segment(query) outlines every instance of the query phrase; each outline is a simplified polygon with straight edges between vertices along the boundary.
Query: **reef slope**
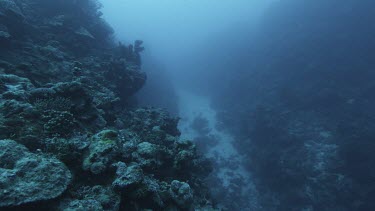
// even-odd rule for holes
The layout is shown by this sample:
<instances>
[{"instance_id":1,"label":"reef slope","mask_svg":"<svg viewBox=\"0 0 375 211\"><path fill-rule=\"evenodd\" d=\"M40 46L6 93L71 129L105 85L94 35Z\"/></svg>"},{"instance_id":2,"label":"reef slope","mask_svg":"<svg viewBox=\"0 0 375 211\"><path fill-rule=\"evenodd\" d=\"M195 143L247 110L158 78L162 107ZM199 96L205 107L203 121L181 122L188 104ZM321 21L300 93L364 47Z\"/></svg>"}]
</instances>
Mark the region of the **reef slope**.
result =
<instances>
[{"instance_id":1,"label":"reef slope","mask_svg":"<svg viewBox=\"0 0 375 211\"><path fill-rule=\"evenodd\" d=\"M210 209L211 205L201 180L210 172L209 162L198 155L195 147L190 141L180 141L177 126L178 119L171 117L162 110L137 108L131 97L145 84L146 74L142 72L139 53L142 49L140 40L133 45L114 44L112 28L101 18L100 6L97 2L89 0L1 0L0 5L0 184L0 210L7 210L94 210L175 210Z\"/></svg>"}]
</instances>

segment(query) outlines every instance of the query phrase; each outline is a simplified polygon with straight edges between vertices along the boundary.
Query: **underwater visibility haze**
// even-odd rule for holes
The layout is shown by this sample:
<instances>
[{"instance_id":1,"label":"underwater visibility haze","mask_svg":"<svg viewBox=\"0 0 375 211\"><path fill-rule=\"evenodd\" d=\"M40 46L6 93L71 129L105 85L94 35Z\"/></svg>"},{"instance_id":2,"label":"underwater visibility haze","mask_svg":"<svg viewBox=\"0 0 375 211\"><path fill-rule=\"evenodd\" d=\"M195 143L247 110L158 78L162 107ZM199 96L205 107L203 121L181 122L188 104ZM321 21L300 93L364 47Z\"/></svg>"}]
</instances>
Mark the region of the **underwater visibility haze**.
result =
<instances>
[{"instance_id":1,"label":"underwater visibility haze","mask_svg":"<svg viewBox=\"0 0 375 211\"><path fill-rule=\"evenodd\" d=\"M375 211L375 1L369 0L198 0L0 0L0 211L38 210L85 211L144 211L149 210L188 211Z\"/></svg>"}]
</instances>

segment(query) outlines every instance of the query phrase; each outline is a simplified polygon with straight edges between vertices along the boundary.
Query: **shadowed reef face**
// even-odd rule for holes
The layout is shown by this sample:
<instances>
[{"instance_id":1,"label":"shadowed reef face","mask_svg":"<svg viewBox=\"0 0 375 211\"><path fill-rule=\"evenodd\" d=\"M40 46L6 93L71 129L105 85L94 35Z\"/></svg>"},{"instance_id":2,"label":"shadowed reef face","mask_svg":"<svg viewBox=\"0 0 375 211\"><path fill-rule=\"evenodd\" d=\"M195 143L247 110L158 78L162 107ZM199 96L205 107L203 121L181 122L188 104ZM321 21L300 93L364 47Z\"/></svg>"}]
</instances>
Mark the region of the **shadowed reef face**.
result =
<instances>
[{"instance_id":1,"label":"shadowed reef face","mask_svg":"<svg viewBox=\"0 0 375 211\"><path fill-rule=\"evenodd\" d=\"M375 46L371 38L375 32L371 23L373 16L373 2L335 1L324 2L308 1L281 1L269 9L249 43L244 42L247 57L235 59L236 67L242 67L239 71L222 71L220 78L220 86L215 86L213 91L216 110L221 111L220 118L236 138L236 146L246 158L247 167L257 180L256 184L263 195L262 203L266 210L291 210L295 209L320 210L371 210L375 206L368 196L373 194L374 188L371 182L373 178L372 167L374 161L372 140L373 134L373 113L371 107L374 103L373 98L366 94L373 91L374 65L371 56Z\"/></svg>"}]
</instances>

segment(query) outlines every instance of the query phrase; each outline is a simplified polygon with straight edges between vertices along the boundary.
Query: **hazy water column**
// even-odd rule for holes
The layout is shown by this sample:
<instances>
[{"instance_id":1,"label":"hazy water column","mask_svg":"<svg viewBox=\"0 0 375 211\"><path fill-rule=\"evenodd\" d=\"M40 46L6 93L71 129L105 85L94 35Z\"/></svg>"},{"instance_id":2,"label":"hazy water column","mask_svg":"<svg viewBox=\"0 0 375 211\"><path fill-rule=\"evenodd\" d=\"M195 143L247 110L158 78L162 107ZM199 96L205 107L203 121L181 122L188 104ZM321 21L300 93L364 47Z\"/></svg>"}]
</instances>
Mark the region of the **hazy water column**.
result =
<instances>
[{"instance_id":1,"label":"hazy water column","mask_svg":"<svg viewBox=\"0 0 375 211\"><path fill-rule=\"evenodd\" d=\"M190 74L199 68L195 62L198 58L207 57L205 49L208 41L215 39L219 40L220 36L225 36L224 31L235 25L252 22L258 17L268 1L262 0L238 0L234 1L224 0L162 0L158 1L152 0L114 0L106 1L102 0L104 17L114 28L118 39L130 42L136 39L144 39L146 50L144 54L149 54L158 61L163 63L170 75L174 77L176 84L180 84L178 80L182 80L186 74ZM216 71L207 68L205 71ZM199 77L199 71L195 77Z\"/></svg>"}]
</instances>

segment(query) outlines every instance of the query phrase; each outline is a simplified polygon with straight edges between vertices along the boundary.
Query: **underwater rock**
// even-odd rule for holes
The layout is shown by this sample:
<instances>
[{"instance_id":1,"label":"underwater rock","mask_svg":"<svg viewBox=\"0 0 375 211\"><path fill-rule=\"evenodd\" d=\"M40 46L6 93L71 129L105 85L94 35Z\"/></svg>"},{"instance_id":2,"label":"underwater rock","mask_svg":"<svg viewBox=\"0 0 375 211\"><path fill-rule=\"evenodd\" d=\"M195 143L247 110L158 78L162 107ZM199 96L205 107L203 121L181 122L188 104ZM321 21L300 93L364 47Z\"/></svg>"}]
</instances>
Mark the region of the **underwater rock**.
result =
<instances>
[{"instance_id":1,"label":"underwater rock","mask_svg":"<svg viewBox=\"0 0 375 211\"><path fill-rule=\"evenodd\" d=\"M60 28L58 27L63 27L65 19L66 19L65 15L56 15L58 16L54 16L52 19L48 19L46 23L51 26L53 27Z\"/></svg>"},{"instance_id":2,"label":"underwater rock","mask_svg":"<svg viewBox=\"0 0 375 211\"><path fill-rule=\"evenodd\" d=\"M77 121L85 125L90 124L97 124L96 119L100 118L99 111L94 107L93 100L88 91L85 89L83 84L77 81L69 82L58 83L51 87L49 91L45 95L51 96L43 99L53 100L54 99L66 99L65 103L69 103L69 107L68 111L72 114ZM31 99L36 99L37 97L35 92ZM61 106L61 102L57 104L51 104L57 106ZM55 108L52 110L59 110Z\"/></svg>"},{"instance_id":3,"label":"underwater rock","mask_svg":"<svg viewBox=\"0 0 375 211\"><path fill-rule=\"evenodd\" d=\"M4 25L0 24L0 40L4 39L6 40L10 38L11 36L9 33L8 28Z\"/></svg>"},{"instance_id":4,"label":"underwater rock","mask_svg":"<svg viewBox=\"0 0 375 211\"><path fill-rule=\"evenodd\" d=\"M90 144L88 136L86 135L76 135L71 138L67 139L61 137L57 137L49 138L43 141L42 146L42 147L45 152L54 154L59 160L63 161L66 165L71 166L75 166L78 159L79 161Z\"/></svg>"},{"instance_id":5,"label":"underwater rock","mask_svg":"<svg viewBox=\"0 0 375 211\"><path fill-rule=\"evenodd\" d=\"M189 184L175 180L174 179L171 183L170 192L172 199L180 206L185 209L188 209L190 206L193 200L193 194Z\"/></svg>"},{"instance_id":6,"label":"underwater rock","mask_svg":"<svg viewBox=\"0 0 375 211\"><path fill-rule=\"evenodd\" d=\"M137 145L137 150L133 153L132 154L132 159L138 163L144 170L149 171L157 171L157 169L162 169L163 164L167 163L169 159L167 158L172 156L171 154L172 152L167 150L166 148L161 145L152 144L148 142L142 142Z\"/></svg>"},{"instance_id":7,"label":"underwater rock","mask_svg":"<svg viewBox=\"0 0 375 211\"><path fill-rule=\"evenodd\" d=\"M95 38L88 30L83 27L81 27L74 32L74 33L86 39L95 39Z\"/></svg>"},{"instance_id":8,"label":"underwater rock","mask_svg":"<svg viewBox=\"0 0 375 211\"><path fill-rule=\"evenodd\" d=\"M115 190L118 190L124 193L130 192L136 188L140 185L144 178L144 175L142 170L139 166L135 164L130 166L128 166L124 163L120 162L116 164L117 168L116 173L117 177L112 184Z\"/></svg>"},{"instance_id":9,"label":"underwater rock","mask_svg":"<svg viewBox=\"0 0 375 211\"><path fill-rule=\"evenodd\" d=\"M104 211L103 207L101 205L97 200L93 199L84 199L82 200L77 200L69 201L60 205L59 210L64 211Z\"/></svg>"},{"instance_id":10,"label":"underwater rock","mask_svg":"<svg viewBox=\"0 0 375 211\"><path fill-rule=\"evenodd\" d=\"M59 49L58 48L51 45L46 45L48 46L41 47L39 48L42 55L46 56L48 58L53 59L57 61L64 61L64 60L67 55Z\"/></svg>"},{"instance_id":11,"label":"underwater rock","mask_svg":"<svg viewBox=\"0 0 375 211\"><path fill-rule=\"evenodd\" d=\"M126 122L126 126L135 131L147 137L148 137L149 142L156 143L160 140L164 140L167 134L173 136L179 136L180 134L177 128L178 118L174 118L168 115L166 112L161 109L149 109L141 108L134 111L130 111L127 115L128 119L132 121Z\"/></svg>"},{"instance_id":12,"label":"underwater rock","mask_svg":"<svg viewBox=\"0 0 375 211\"><path fill-rule=\"evenodd\" d=\"M100 174L106 171L108 167L110 167L112 163L115 159L115 157L119 155L117 144L117 133L111 130L104 130L93 136L91 143L89 147L89 153L85 158L83 162L83 169L89 171L94 174Z\"/></svg>"},{"instance_id":13,"label":"underwater rock","mask_svg":"<svg viewBox=\"0 0 375 211\"><path fill-rule=\"evenodd\" d=\"M158 149L157 145L152 144L148 142L143 142L139 144L138 143L137 149L137 153L142 156L147 158L152 158L156 157L157 152L158 154Z\"/></svg>"},{"instance_id":14,"label":"underwater rock","mask_svg":"<svg viewBox=\"0 0 375 211\"><path fill-rule=\"evenodd\" d=\"M52 199L57 197L65 191L70 183L72 175L67 167L57 159L37 154L30 153L27 148L11 140L0 140L0 185L1 189L0 194L0 207L14 206L37 201Z\"/></svg>"},{"instance_id":15,"label":"underwater rock","mask_svg":"<svg viewBox=\"0 0 375 211\"><path fill-rule=\"evenodd\" d=\"M180 169L182 169L189 168L190 162L190 160L194 160L194 159L196 156L196 146L190 141L182 141L177 143L177 153L174 158L174 164L175 168Z\"/></svg>"},{"instance_id":16,"label":"underwater rock","mask_svg":"<svg viewBox=\"0 0 375 211\"><path fill-rule=\"evenodd\" d=\"M14 137L21 133L25 132L24 130L28 122L23 118L29 117L29 118L34 116L33 109L31 105L27 103L21 103L15 100L2 100L0 103L0 138L9 138ZM32 127L29 126L28 130L32 130Z\"/></svg>"},{"instance_id":17,"label":"underwater rock","mask_svg":"<svg viewBox=\"0 0 375 211\"><path fill-rule=\"evenodd\" d=\"M139 71L140 66L133 66L125 62L124 58L111 61L106 72L104 76L106 80L110 81L114 85L113 90L118 94L120 98L125 99L132 95L141 89L145 83L147 78L146 73Z\"/></svg>"},{"instance_id":18,"label":"underwater rock","mask_svg":"<svg viewBox=\"0 0 375 211\"><path fill-rule=\"evenodd\" d=\"M119 210L120 204L121 199L119 194L115 193L112 187L108 186L109 187L98 185L93 186L82 186L75 190L70 193L75 199L66 199L61 202L59 206L61 210L67 209L68 210L74 207L87 210L89 208L93 210L117 211ZM85 203L89 203L92 202L91 205Z\"/></svg>"},{"instance_id":19,"label":"underwater rock","mask_svg":"<svg viewBox=\"0 0 375 211\"><path fill-rule=\"evenodd\" d=\"M17 76L18 75L8 74L3 74L1 75L0 76L0 80L2 84L6 87L6 91L2 93L0 92L2 98L5 99L26 100L27 95L27 91L33 90L34 86L30 81L29 79Z\"/></svg>"},{"instance_id":20,"label":"underwater rock","mask_svg":"<svg viewBox=\"0 0 375 211\"><path fill-rule=\"evenodd\" d=\"M66 111L52 111L43 116L42 118L46 120L44 126L43 125L44 131L45 133L50 134L56 134L60 136L66 136L70 134L73 130L77 124L77 123L72 114Z\"/></svg>"},{"instance_id":21,"label":"underwater rock","mask_svg":"<svg viewBox=\"0 0 375 211\"><path fill-rule=\"evenodd\" d=\"M12 0L4 0L0 1L0 18L5 16L6 17L10 19L19 18L17 19L22 18L24 17L20 9L16 3Z\"/></svg>"}]
</instances>

